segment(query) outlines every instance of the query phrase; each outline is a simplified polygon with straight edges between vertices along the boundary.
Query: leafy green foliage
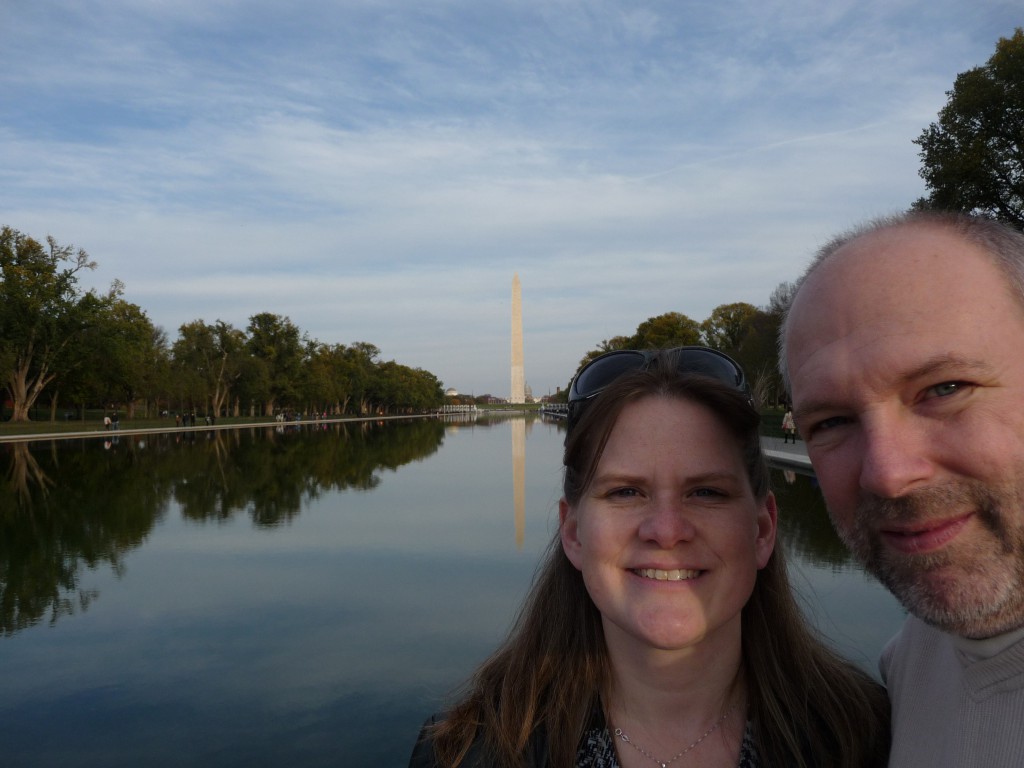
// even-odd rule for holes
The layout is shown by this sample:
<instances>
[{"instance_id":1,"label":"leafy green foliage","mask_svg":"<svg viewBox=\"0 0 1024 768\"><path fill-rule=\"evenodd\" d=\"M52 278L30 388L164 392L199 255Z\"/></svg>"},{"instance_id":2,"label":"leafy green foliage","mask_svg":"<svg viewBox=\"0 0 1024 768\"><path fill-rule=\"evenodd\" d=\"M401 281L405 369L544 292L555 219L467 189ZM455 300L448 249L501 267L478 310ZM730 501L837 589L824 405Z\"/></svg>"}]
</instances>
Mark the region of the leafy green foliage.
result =
<instances>
[{"instance_id":1,"label":"leafy green foliage","mask_svg":"<svg viewBox=\"0 0 1024 768\"><path fill-rule=\"evenodd\" d=\"M745 303L733 303L716 307L711 314L700 326L702 341L706 345L734 356L738 354L744 341L750 330L752 322L759 310L752 305Z\"/></svg>"},{"instance_id":2,"label":"leafy green foliage","mask_svg":"<svg viewBox=\"0 0 1024 768\"><path fill-rule=\"evenodd\" d=\"M0 378L9 391L14 407L12 421L26 421L30 408L43 391L58 375L63 357L92 324L97 313L103 309L104 300L94 294L85 294L78 288L78 272L96 266L84 250L58 244L54 238L48 236L46 246L14 229L4 227L0 232ZM113 301L118 288L115 284L105 301Z\"/></svg>"},{"instance_id":3,"label":"leafy green foliage","mask_svg":"<svg viewBox=\"0 0 1024 768\"><path fill-rule=\"evenodd\" d=\"M83 410L88 406L126 412L130 419L137 404L199 415L240 413L243 407L269 415L284 411L338 415L420 411L438 407L445 401L440 382L432 373L393 362L380 362L380 349L368 342L328 346L307 338L289 318L266 312L253 315L245 332L219 319L211 325L200 319L184 324L170 347L163 330L154 326L143 309L122 299L123 286L116 280L106 295L81 291L78 285L79 271L96 267L86 252L48 238L45 245L7 226L0 230L0 387L7 390L14 405L13 420L26 421L35 401L45 393L49 395L51 420L55 419L59 400Z\"/></svg>"},{"instance_id":4,"label":"leafy green foliage","mask_svg":"<svg viewBox=\"0 0 1024 768\"><path fill-rule=\"evenodd\" d=\"M700 344L700 327L698 323L680 312L669 312L658 316L650 318L639 325L630 342L632 348L641 349L660 349L688 345Z\"/></svg>"},{"instance_id":5,"label":"leafy green foliage","mask_svg":"<svg viewBox=\"0 0 1024 768\"><path fill-rule=\"evenodd\" d=\"M663 349L689 345L705 345L729 354L743 367L756 399L762 403L775 402L783 391L777 368L776 338L780 323L793 291L792 283L782 283L774 290L768 307L762 309L746 303L733 303L721 305L713 309L709 317L699 324L682 313L670 312L648 319L639 325L632 336L618 336L602 341L597 348L586 353L577 369L604 353L621 349ZM564 391L567 398L568 383Z\"/></svg>"},{"instance_id":6,"label":"leafy green foliage","mask_svg":"<svg viewBox=\"0 0 1024 768\"><path fill-rule=\"evenodd\" d=\"M199 319L182 325L172 345L141 308L122 299L122 287L117 281L106 295L78 290L77 272L95 267L84 250L59 245L50 237L46 246L8 227L0 232L0 376L15 403L15 416L26 420L32 403L44 392L49 395L51 419L55 419L59 398L84 411L86 406L125 410L130 419L136 406L204 416L289 413L340 415L401 414L435 409L445 402L441 381L428 371L380 359L380 349L369 342L328 345L309 338L287 317L265 312L252 315L245 331L219 320L211 324ZM618 349L655 349L703 343L727 352L739 361L765 403L780 391L775 370L775 332L793 286L783 283L774 292L769 307L762 309L743 303L721 304L701 324L676 310L646 319L629 335L614 336L584 355L580 367L602 353Z\"/></svg>"},{"instance_id":7,"label":"leafy green foliage","mask_svg":"<svg viewBox=\"0 0 1024 768\"><path fill-rule=\"evenodd\" d=\"M958 75L937 122L930 125L914 142L919 145L922 167L920 173L930 193L914 203L916 209L946 209L988 215L1024 230L1024 29L1018 28L1012 37L999 39L995 52L986 64Z\"/></svg>"},{"instance_id":8,"label":"leafy green foliage","mask_svg":"<svg viewBox=\"0 0 1024 768\"><path fill-rule=\"evenodd\" d=\"M0 462L7 482L0 482L0 638L46 621L54 625L61 617L86 610L101 594L81 587L83 574L107 566L117 574L125 568L127 556L140 546L174 502L185 519L197 522L219 522L246 516L260 528L281 525L296 517L306 502L328 491L371 489L380 483L382 472L432 455L442 444L445 426L436 420L423 419L402 423L338 423L325 430L290 431L271 428L208 432L199 440L195 431L122 438L112 448L91 440L75 450L57 451L35 443L0 444Z\"/></svg>"}]
</instances>

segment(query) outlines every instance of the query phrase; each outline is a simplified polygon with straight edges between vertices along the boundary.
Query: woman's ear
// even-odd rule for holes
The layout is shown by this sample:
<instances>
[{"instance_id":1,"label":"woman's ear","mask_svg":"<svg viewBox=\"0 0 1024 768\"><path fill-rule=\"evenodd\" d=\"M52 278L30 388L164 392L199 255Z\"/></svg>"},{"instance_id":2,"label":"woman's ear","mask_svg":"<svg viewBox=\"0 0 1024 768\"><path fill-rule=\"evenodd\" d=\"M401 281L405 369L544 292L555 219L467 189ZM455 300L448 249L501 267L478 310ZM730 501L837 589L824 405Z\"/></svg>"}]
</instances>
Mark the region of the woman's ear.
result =
<instances>
[{"instance_id":1,"label":"woman's ear","mask_svg":"<svg viewBox=\"0 0 1024 768\"><path fill-rule=\"evenodd\" d=\"M757 515L757 536L755 543L756 560L758 569L765 568L774 549L777 532L777 507L775 498L773 493L769 492L764 500L760 503Z\"/></svg>"},{"instance_id":2,"label":"woman's ear","mask_svg":"<svg viewBox=\"0 0 1024 768\"><path fill-rule=\"evenodd\" d=\"M581 545L578 535L578 520L576 511L563 496L559 502L559 530L562 547L567 557L576 568L580 568L580 555Z\"/></svg>"}]
</instances>

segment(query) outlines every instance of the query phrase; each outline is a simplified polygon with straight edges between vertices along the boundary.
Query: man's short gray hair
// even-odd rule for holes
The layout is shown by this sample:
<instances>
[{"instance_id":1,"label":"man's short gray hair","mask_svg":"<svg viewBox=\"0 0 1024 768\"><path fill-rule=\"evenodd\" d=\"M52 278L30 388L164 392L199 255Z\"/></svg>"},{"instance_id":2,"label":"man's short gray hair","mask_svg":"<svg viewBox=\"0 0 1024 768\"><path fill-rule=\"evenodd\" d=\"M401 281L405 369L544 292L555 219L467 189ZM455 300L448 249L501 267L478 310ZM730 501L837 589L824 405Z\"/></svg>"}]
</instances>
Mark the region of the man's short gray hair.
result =
<instances>
[{"instance_id":1,"label":"man's short gray hair","mask_svg":"<svg viewBox=\"0 0 1024 768\"><path fill-rule=\"evenodd\" d=\"M857 226L835 237L819 249L803 274L797 281L781 323L778 338L778 366L786 392L791 393L791 384L786 357L786 347L791 308L807 278L844 246L859 238L887 230L908 227L932 228L948 231L979 247L990 256L1002 273L1010 291L1024 310L1024 233L1008 225L990 218L955 212L929 211L910 211L903 213L877 218Z\"/></svg>"}]
</instances>

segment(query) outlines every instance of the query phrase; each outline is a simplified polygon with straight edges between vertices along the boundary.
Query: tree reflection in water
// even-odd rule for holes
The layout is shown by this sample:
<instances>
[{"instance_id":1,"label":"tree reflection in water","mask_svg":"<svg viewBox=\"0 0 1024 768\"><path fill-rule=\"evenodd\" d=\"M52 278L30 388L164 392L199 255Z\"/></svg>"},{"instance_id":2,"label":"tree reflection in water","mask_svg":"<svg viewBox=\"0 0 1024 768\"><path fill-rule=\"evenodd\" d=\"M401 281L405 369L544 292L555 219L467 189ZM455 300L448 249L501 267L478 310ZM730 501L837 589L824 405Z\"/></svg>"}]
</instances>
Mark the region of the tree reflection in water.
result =
<instances>
[{"instance_id":1,"label":"tree reflection in water","mask_svg":"<svg viewBox=\"0 0 1024 768\"><path fill-rule=\"evenodd\" d=\"M4 444L0 449L0 460L8 463L7 482L0 486L0 632L4 635L87 608L97 593L78 587L81 570L106 565L120 575L125 553L139 546L173 504L185 519L196 521L225 521L246 513L254 525L268 528L286 524L297 516L305 504L328 492L351 489L369 491L381 482L381 470L392 470L435 453L443 442L445 425L436 419L394 423L377 421L167 433L99 439ZM855 566L833 531L813 477L776 469L772 478L779 504L781 533L792 554L813 564L837 569Z\"/></svg>"},{"instance_id":2,"label":"tree reflection in water","mask_svg":"<svg viewBox=\"0 0 1024 768\"><path fill-rule=\"evenodd\" d=\"M494 649L530 585L539 558L556 527L563 426L509 415L478 418L229 430L188 430L137 438L101 432L93 439L0 446L0 628L0 741L4 765L112 766L119 765L404 765L425 714L443 708L446 696ZM871 672L880 650L904 617L897 603L850 562L831 528L811 477L772 472L795 585L815 625L844 653ZM519 478L523 483L522 513L517 499ZM508 462L523 453L522 469Z\"/></svg>"},{"instance_id":3,"label":"tree reflection in water","mask_svg":"<svg viewBox=\"0 0 1024 768\"><path fill-rule=\"evenodd\" d=\"M120 576L125 554L140 545L174 502L185 518L198 521L225 521L239 514L248 514L255 525L270 528L295 519L305 503L326 491L374 489L381 481L380 470L392 470L436 452L442 444L445 426L432 418L399 423L374 421L228 430L176 432L97 439L2 444L0 460L8 462L7 482L0 486L0 631L5 637L47 619L51 625L59 618L87 608L97 593L79 588L80 573L107 564Z\"/></svg>"},{"instance_id":4,"label":"tree reflection in water","mask_svg":"<svg viewBox=\"0 0 1024 768\"><path fill-rule=\"evenodd\" d=\"M789 469L777 468L772 471L772 486L778 503L780 532L790 554L818 566L830 566L834 569L858 567L832 527L816 478L811 473L799 473Z\"/></svg>"}]
</instances>

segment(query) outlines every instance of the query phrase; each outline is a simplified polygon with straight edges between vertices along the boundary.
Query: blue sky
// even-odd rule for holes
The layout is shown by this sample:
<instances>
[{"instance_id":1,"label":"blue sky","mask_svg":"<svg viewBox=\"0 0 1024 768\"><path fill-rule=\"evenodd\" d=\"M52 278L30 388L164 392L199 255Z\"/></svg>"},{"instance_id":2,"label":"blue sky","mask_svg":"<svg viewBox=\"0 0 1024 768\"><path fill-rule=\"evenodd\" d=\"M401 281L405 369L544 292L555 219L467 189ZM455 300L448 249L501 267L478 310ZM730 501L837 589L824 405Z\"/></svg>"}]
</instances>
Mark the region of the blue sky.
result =
<instances>
[{"instance_id":1,"label":"blue sky","mask_svg":"<svg viewBox=\"0 0 1024 768\"><path fill-rule=\"evenodd\" d=\"M936 117L958 73L983 64L1024 19L1019 0L718 1L381 0L3 0L0 10L0 224L86 249L100 265L84 282L103 289L116 279L172 340L183 322L221 319L243 328L256 312L280 313L322 343L376 343L384 359L424 368L463 392L508 395L511 283L515 272L522 280L526 378L536 395L565 385L581 357L603 339L631 333L648 317L675 310L702 322L718 304L744 301L762 307L778 283L795 279L815 248L830 235L868 217L904 209L924 192L914 138Z\"/></svg>"}]
</instances>

